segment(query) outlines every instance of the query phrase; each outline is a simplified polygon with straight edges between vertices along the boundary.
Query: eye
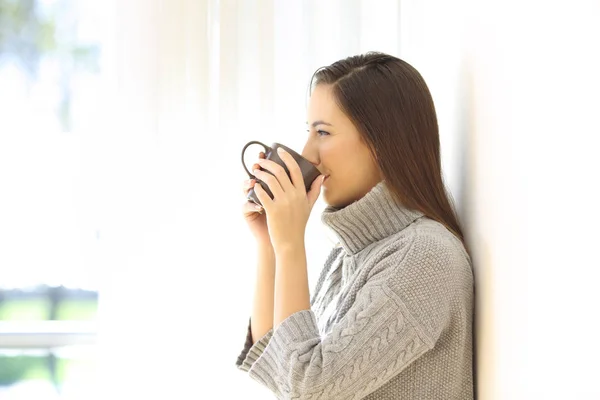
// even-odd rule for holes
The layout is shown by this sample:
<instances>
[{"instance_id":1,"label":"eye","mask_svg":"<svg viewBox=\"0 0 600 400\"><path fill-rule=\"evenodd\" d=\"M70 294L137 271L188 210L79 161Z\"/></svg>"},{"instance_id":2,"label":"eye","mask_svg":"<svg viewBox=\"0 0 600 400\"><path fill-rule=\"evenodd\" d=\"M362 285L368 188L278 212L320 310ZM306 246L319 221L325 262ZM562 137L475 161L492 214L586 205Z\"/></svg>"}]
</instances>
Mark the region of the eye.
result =
<instances>
[{"instance_id":1,"label":"eye","mask_svg":"<svg viewBox=\"0 0 600 400\"><path fill-rule=\"evenodd\" d=\"M316 131L319 136L331 135L327 132L322 130L318 130ZM310 133L310 130L306 130L306 132Z\"/></svg>"}]
</instances>

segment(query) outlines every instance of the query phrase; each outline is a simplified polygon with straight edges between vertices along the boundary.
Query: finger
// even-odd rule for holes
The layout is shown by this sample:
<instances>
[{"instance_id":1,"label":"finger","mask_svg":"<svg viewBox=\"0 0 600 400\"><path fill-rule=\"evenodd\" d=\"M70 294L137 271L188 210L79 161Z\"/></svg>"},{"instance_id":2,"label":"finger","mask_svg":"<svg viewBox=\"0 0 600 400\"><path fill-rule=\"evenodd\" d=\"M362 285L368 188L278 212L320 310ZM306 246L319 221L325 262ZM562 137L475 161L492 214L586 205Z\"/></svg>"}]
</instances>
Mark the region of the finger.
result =
<instances>
[{"instance_id":1,"label":"finger","mask_svg":"<svg viewBox=\"0 0 600 400\"><path fill-rule=\"evenodd\" d=\"M275 200L278 198L283 198L284 192L278 180L275 176L268 172L257 169L253 171L256 177L267 185L273 195ZM260 187L260 185L255 185L255 192L256 188ZM269 197L267 193L267 197Z\"/></svg>"},{"instance_id":2,"label":"finger","mask_svg":"<svg viewBox=\"0 0 600 400\"><path fill-rule=\"evenodd\" d=\"M260 169L260 165L258 163L254 163L251 168L250 171L252 171L256 169ZM260 152L259 155L259 159L265 159L266 157L265 153L264 152Z\"/></svg>"},{"instance_id":3,"label":"finger","mask_svg":"<svg viewBox=\"0 0 600 400\"><path fill-rule=\"evenodd\" d=\"M244 180L242 185L244 189L246 189L252 187L256 181L254 178L252 178Z\"/></svg>"},{"instance_id":4,"label":"finger","mask_svg":"<svg viewBox=\"0 0 600 400\"><path fill-rule=\"evenodd\" d=\"M255 179L248 179L243 182L243 194L246 195L247 195L251 188L255 185L256 181Z\"/></svg>"},{"instance_id":5,"label":"finger","mask_svg":"<svg viewBox=\"0 0 600 400\"><path fill-rule=\"evenodd\" d=\"M266 170L272 173L276 177L284 192L286 192L294 188L292 183L283 166L280 165L271 160L260 160L259 163L262 169Z\"/></svg>"},{"instance_id":6,"label":"finger","mask_svg":"<svg viewBox=\"0 0 600 400\"><path fill-rule=\"evenodd\" d=\"M311 185L311 187L307 195L310 207L312 208L314 204L315 204L321 192L321 191L324 175L321 175L315 179Z\"/></svg>"},{"instance_id":7,"label":"finger","mask_svg":"<svg viewBox=\"0 0 600 400\"><path fill-rule=\"evenodd\" d=\"M269 209L273 202L273 201L268 194L262 187L260 184L259 184L255 186L255 192L257 196L258 199L263 206L264 209L268 212Z\"/></svg>"},{"instance_id":8,"label":"finger","mask_svg":"<svg viewBox=\"0 0 600 400\"><path fill-rule=\"evenodd\" d=\"M301 170L298 164L294 158L286 151L282 148L280 146L277 150L280 157L285 163L287 168L290 172L291 182L296 189L300 189L305 191L304 186L304 181Z\"/></svg>"},{"instance_id":9,"label":"finger","mask_svg":"<svg viewBox=\"0 0 600 400\"><path fill-rule=\"evenodd\" d=\"M252 171L256 169L260 169L260 165L258 163L254 163L251 168L250 170ZM259 159L265 159L266 157L264 152L260 152L259 155Z\"/></svg>"},{"instance_id":10,"label":"finger","mask_svg":"<svg viewBox=\"0 0 600 400\"><path fill-rule=\"evenodd\" d=\"M244 214L248 214L256 212L261 213L263 212L263 207L251 201L247 201L243 204L242 209Z\"/></svg>"}]
</instances>

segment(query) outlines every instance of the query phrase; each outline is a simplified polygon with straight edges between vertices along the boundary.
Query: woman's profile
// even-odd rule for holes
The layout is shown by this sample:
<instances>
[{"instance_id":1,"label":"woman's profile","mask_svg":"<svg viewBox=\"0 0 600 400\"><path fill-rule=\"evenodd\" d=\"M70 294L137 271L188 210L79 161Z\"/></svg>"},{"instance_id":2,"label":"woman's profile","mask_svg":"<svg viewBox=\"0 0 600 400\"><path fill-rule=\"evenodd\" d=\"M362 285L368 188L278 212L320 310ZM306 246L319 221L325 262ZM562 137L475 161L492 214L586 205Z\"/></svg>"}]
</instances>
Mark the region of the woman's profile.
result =
<instances>
[{"instance_id":1,"label":"woman's profile","mask_svg":"<svg viewBox=\"0 0 600 400\"><path fill-rule=\"evenodd\" d=\"M253 180L244 183L244 193L254 186L263 210L248 202L243 205L243 214L258 246L257 277L245 345L235 365L282 399L393 399L464 400L474 398L472 335L474 296L473 270L461 227L442 178L439 135L435 107L427 85L417 70L405 61L384 53L372 52L345 58L315 72L310 83L311 92L307 113L308 135L302 154L322 172L307 193L296 163L288 153L280 155L290 171L290 178L280 166L261 155L256 165L255 175L269 186L273 199ZM304 237L309 214L320 194L327 205L320 218L339 240L326 259L314 289L309 295Z\"/></svg>"}]
</instances>

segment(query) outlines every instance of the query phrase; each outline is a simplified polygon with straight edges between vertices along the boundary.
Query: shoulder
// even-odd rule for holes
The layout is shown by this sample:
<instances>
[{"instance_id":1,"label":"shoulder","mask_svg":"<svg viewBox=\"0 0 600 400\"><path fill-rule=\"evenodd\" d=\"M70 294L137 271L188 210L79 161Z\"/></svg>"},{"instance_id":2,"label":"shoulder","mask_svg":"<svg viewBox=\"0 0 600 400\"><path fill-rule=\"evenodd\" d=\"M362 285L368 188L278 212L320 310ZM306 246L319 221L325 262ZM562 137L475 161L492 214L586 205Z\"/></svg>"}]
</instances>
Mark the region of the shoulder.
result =
<instances>
[{"instance_id":1,"label":"shoulder","mask_svg":"<svg viewBox=\"0 0 600 400\"><path fill-rule=\"evenodd\" d=\"M435 343L442 331L451 321L454 315L460 315L472 304L474 293L474 284L472 267L462 242L441 224L434 220L422 218L416 223L410 226L410 244L407 249L390 253L389 257L380 261L383 270L388 271L381 276L382 285L389 289L389 293L408 309L417 322ZM396 244L390 243L392 249Z\"/></svg>"},{"instance_id":2,"label":"shoulder","mask_svg":"<svg viewBox=\"0 0 600 400\"><path fill-rule=\"evenodd\" d=\"M460 258L461 257L470 262L469 257L460 239L459 239L442 224L427 217L421 217L403 230L376 243L370 251L376 253L389 254L393 252L404 252L408 253L428 255L439 252L444 253L450 253Z\"/></svg>"},{"instance_id":3,"label":"shoulder","mask_svg":"<svg viewBox=\"0 0 600 400\"><path fill-rule=\"evenodd\" d=\"M371 276L386 271L385 275L393 274L396 278L409 275L435 276L439 279L463 279L472 280L472 272L471 261L461 241L442 224L427 217L422 217L400 232L374 244L362 257L361 262L372 266Z\"/></svg>"},{"instance_id":4,"label":"shoulder","mask_svg":"<svg viewBox=\"0 0 600 400\"><path fill-rule=\"evenodd\" d=\"M454 262L461 264L470 264L471 260L461 240L456 236L442 224L427 217L423 217L411 226L412 230L411 235L413 239L412 244L412 253L416 255L422 254L424 256L439 256L435 258L443 256Z\"/></svg>"}]
</instances>

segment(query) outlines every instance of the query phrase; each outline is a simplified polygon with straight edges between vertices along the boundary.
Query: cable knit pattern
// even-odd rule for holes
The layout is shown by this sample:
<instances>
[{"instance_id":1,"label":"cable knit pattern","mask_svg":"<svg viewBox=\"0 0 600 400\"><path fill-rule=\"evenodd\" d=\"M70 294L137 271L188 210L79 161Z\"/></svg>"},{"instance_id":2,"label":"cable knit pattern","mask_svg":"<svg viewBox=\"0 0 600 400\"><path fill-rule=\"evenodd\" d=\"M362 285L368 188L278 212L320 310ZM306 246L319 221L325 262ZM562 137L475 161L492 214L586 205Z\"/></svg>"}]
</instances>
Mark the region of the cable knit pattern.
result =
<instances>
[{"instance_id":1,"label":"cable knit pattern","mask_svg":"<svg viewBox=\"0 0 600 400\"><path fill-rule=\"evenodd\" d=\"M238 368L266 387L279 399L369 399L373 400L394 399L461 400L473 399L472 337L473 298L474 292L471 262L460 241L443 226L420 213L396 204L383 180L361 199L342 209L327 207L322 214L322 222L335 232L340 241L327 258L311 298L311 309L295 312L253 344L249 320L245 345L236 363Z\"/></svg>"}]
</instances>

